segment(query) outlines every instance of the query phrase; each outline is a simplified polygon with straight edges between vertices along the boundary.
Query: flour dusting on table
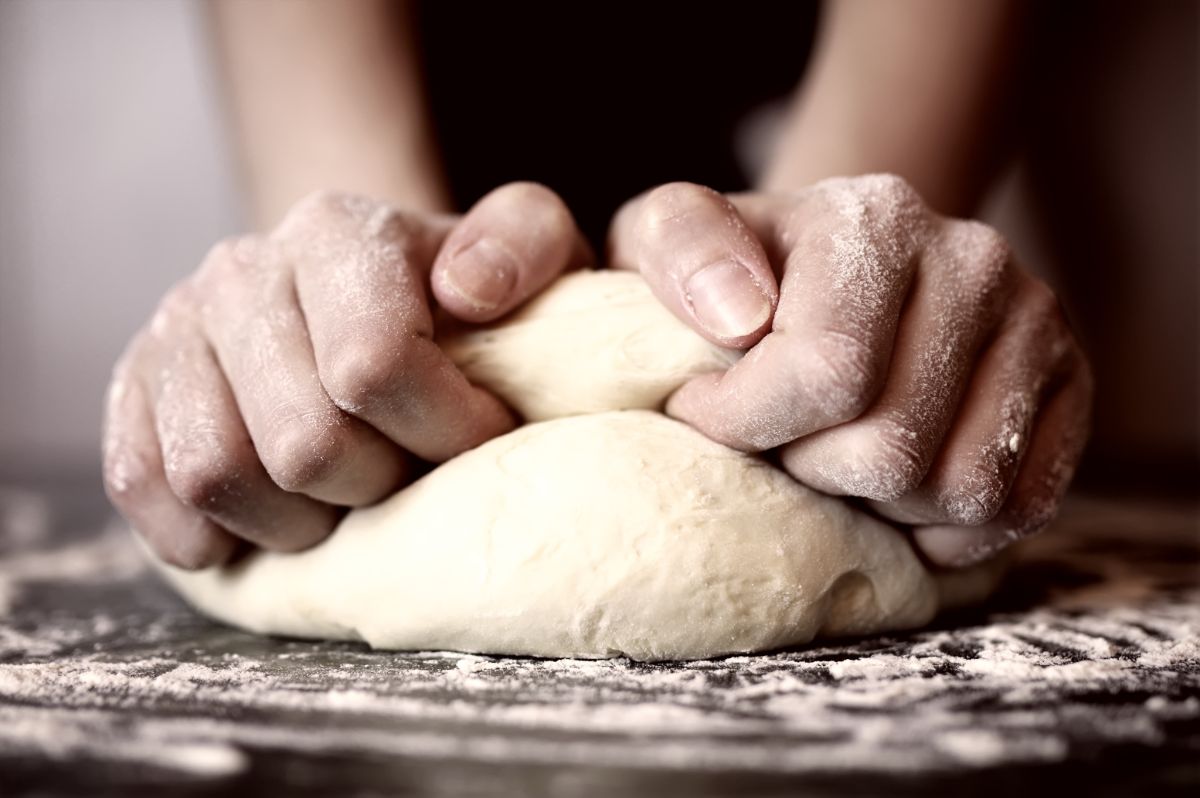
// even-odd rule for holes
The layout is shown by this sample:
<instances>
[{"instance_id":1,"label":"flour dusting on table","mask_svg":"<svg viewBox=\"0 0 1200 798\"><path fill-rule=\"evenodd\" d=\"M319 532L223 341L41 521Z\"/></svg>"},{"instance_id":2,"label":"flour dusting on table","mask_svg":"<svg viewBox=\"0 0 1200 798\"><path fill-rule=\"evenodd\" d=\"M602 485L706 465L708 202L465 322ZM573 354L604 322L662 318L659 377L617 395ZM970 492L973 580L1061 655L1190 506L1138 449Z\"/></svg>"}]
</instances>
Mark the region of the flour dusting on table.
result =
<instances>
[{"instance_id":1,"label":"flour dusting on table","mask_svg":"<svg viewBox=\"0 0 1200 798\"><path fill-rule=\"evenodd\" d=\"M135 763L189 780L225 779L244 774L264 751L414 758L424 761L576 765L637 771L886 774L971 771L1006 765L1050 764L1115 748L1200 750L1200 597L1194 540L1140 541L1143 559L1131 556L1111 527L1090 527L1086 539L1069 527L1027 551L994 612L951 619L939 628L770 654L673 664L502 658L440 652L382 653L357 645L258 638L200 619L151 579L125 535L112 533L34 550L0 552L0 593L9 609L0 616L0 766L39 757L55 762L96 761Z\"/></svg>"}]
</instances>

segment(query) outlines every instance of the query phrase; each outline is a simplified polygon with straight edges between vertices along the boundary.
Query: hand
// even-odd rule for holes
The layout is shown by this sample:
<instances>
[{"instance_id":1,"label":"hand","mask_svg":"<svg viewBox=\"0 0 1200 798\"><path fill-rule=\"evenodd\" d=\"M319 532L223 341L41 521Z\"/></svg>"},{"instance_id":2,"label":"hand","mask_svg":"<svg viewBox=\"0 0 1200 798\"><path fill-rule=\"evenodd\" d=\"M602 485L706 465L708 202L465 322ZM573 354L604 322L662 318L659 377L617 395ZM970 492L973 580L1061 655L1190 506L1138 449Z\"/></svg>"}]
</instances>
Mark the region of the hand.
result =
<instances>
[{"instance_id":1,"label":"hand","mask_svg":"<svg viewBox=\"0 0 1200 798\"><path fill-rule=\"evenodd\" d=\"M587 260L586 247L564 205L551 191L533 184L510 184L485 197L463 218L405 213L360 197L322 192L299 203L270 235L241 237L218 244L192 276L172 290L117 363L107 401L104 461L106 488L112 500L164 561L190 569L226 562L241 540L282 552L312 546L331 532L343 507L369 504L389 494L409 478L413 457L438 463L510 429L515 422L500 400L469 383L435 344L431 297L453 316L472 323L496 319L544 287L560 270Z\"/></svg>"},{"instance_id":2,"label":"hand","mask_svg":"<svg viewBox=\"0 0 1200 798\"><path fill-rule=\"evenodd\" d=\"M727 372L696 377L671 397L666 410L724 444L748 451L778 450L782 466L798 480L829 494L863 497L880 516L914 527L915 543L937 564L966 566L1045 526L1055 513L1086 443L1092 384L1089 367L1049 287L1019 269L1002 237L983 224L940 217L899 177L875 176L824 181L796 194L743 194L726 196L692 184L668 184L632 200L615 217L609 240L613 266L640 270L663 303L699 333L718 345L748 350Z\"/></svg>"}]
</instances>

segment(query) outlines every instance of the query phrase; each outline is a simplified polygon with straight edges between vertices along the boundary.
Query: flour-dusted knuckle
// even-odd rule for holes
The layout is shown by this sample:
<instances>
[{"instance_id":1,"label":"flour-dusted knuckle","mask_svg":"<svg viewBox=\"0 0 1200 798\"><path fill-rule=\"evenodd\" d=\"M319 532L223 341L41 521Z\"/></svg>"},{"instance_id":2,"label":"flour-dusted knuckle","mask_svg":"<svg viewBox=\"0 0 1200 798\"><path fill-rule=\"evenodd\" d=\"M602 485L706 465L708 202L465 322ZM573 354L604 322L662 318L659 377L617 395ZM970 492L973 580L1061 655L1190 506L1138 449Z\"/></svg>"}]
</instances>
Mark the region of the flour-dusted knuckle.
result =
<instances>
[{"instance_id":1,"label":"flour-dusted knuckle","mask_svg":"<svg viewBox=\"0 0 1200 798\"><path fill-rule=\"evenodd\" d=\"M319 638L358 639L380 648L453 650L500 654L598 658L624 655L639 660L688 659L779 648L823 637L917 627L934 616L942 593L956 602L985 593L991 584L974 576L948 590L920 563L904 534L836 499L812 491L760 458L730 449L655 411L673 390L693 375L723 367L731 357L687 330L656 303L639 276L629 273L585 273L568 276L510 321L452 339L446 349L472 380L496 392L533 422L451 460L381 504L352 512L328 540L301 554L256 553L233 567L191 573L163 566L172 584L202 612L253 631Z\"/></svg>"}]
</instances>

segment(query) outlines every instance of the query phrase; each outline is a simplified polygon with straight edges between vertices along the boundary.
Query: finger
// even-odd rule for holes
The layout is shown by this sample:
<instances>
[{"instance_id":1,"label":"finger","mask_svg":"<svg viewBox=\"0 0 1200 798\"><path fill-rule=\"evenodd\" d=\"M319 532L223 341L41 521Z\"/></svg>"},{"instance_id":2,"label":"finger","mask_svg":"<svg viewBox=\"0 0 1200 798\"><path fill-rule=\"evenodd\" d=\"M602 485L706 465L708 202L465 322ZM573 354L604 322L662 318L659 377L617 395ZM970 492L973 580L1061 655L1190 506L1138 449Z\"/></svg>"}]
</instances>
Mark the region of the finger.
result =
<instances>
[{"instance_id":1,"label":"finger","mask_svg":"<svg viewBox=\"0 0 1200 798\"><path fill-rule=\"evenodd\" d=\"M183 504L201 512L234 535L273 551L297 551L316 544L333 530L339 515L335 508L298 493L288 493L273 482L260 461L238 412L235 400L209 346L197 329L177 329L172 335L173 347L159 370L160 377L150 384L166 478L173 492ZM193 322L183 321L180 326L191 326Z\"/></svg>"},{"instance_id":2,"label":"finger","mask_svg":"<svg viewBox=\"0 0 1200 798\"><path fill-rule=\"evenodd\" d=\"M1036 412L1046 398L1046 393L1062 380L1065 360L1073 352L1070 335L1051 291L1042 284L1028 279L1013 298L1012 311L979 361L952 426L925 479L917 489L891 503L872 502L873 509L886 518L908 524L980 525L996 516L1006 498L1028 446Z\"/></svg>"},{"instance_id":3,"label":"finger","mask_svg":"<svg viewBox=\"0 0 1200 798\"><path fill-rule=\"evenodd\" d=\"M294 277L275 242L258 239L243 239L216 248L200 270L208 300L203 306L202 323L258 455L272 480L285 491L304 494L325 503L354 506L370 503L393 491L408 473L404 453L369 425L342 412L331 400L320 381L303 314L297 302Z\"/></svg>"},{"instance_id":4,"label":"finger","mask_svg":"<svg viewBox=\"0 0 1200 798\"><path fill-rule=\"evenodd\" d=\"M432 267L431 280L433 294L442 307L459 319L471 322L485 322L498 318L537 293L565 269L583 267L594 260L565 203L553 191L537 183L519 182L508 184L493 191L476 203L446 240Z\"/></svg>"},{"instance_id":5,"label":"finger","mask_svg":"<svg viewBox=\"0 0 1200 798\"><path fill-rule=\"evenodd\" d=\"M943 228L920 269L897 333L885 387L876 401L859 419L809 435L783 447L781 463L798 480L829 494L859 496L889 503L918 487L929 469L956 414L961 397L979 353L1000 320L1012 288L1010 256L1002 238L984 225L956 221Z\"/></svg>"},{"instance_id":6,"label":"finger","mask_svg":"<svg viewBox=\"0 0 1200 798\"><path fill-rule=\"evenodd\" d=\"M904 183L884 179L883 186L864 193L858 181L828 180L783 206L753 198L734 198L752 228L770 232L766 239L770 249L784 254L781 297L771 333L725 373L701 376L688 383L670 399L667 412L696 426L712 438L742 450L764 450L858 417L867 407L885 383L898 320L915 271L915 254L927 227L919 199Z\"/></svg>"},{"instance_id":7,"label":"finger","mask_svg":"<svg viewBox=\"0 0 1200 798\"><path fill-rule=\"evenodd\" d=\"M950 567L962 567L988 559L1013 543L1040 531L1055 517L1084 450L1090 426L1092 379L1085 362L1081 358L1076 361L1068 382L1049 402L1037 418L1030 445L1005 504L994 519L981 526L932 525L915 528L914 536L915 543L933 563Z\"/></svg>"},{"instance_id":8,"label":"finger","mask_svg":"<svg viewBox=\"0 0 1200 798\"><path fill-rule=\"evenodd\" d=\"M764 248L729 201L711 189L688 183L670 183L633 200L616 214L610 239L611 259L615 267L641 271L657 297L679 318L713 343L730 348L748 348L767 334L778 297L778 287Z\"/></svg>"},{"instance_id":9,"label":"finger","mask_svg":"<svg viewBox=\"0 0 1200 798\"><path fill-rule=\"evenodd\" d=\"M469 382L433 341L433 326L422 265L432 261L434 247L412 228L420 223L393 212L392 221L365 226L360 217L332 210L324 220L319 259L300 251L294 252L297 295L307 322L311 353L323 395L362 426L369 425L382 436L426 460L440 462L511 429L515 421L500 400Z\"/></svg>"},{"instance_id":10,"label":"finger","mask_svg":"<svg viewBox=\"0 0 1200 798\"><path fill-rule=\"evenodd\" d=\"M118 366L107 396L103 452L105 489L111 501L146 541L156 556L168 564L187 569L196 569L222 564L232 556L237 546L237 539L199 512L182 504L172 492L166 478L154 420L144 388L123 366Z\"/></svg>"}]
</instances>

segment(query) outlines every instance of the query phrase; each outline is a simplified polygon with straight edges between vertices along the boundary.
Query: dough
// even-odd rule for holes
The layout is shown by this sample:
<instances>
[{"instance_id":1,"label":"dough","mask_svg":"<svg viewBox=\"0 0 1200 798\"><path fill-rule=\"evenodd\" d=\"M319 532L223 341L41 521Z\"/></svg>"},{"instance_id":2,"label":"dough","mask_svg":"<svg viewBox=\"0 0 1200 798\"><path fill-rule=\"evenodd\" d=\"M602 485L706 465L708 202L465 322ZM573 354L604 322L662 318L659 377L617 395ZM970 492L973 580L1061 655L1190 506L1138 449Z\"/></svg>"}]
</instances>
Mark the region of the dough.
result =
<instances>
[{"instance_id":1,"label":"dough","mask_svg":"<svg viewBox=\"0 0 1200 798\"><path fill-rule=\"evenodd\" d=\"M660 409L669 395L692 376L725 369L739 354L711 345L672 316L652 295L641 277L627 272L603 271L577 273L565 276L503 324L484 329L476 329L450 337L441 344L472 382L489 387L530 423L566 416L626 409Z\"/></svg>"},{"instance_id":2,"label":"dough","mask_svg":"<svg viewBox=\"0 0 1200 798\"><path fill-rule=\"evenodd\" d=\"M840 501L809 490L764 461L723 446L654 410L687 377L728 365L732 355L701 340L660 306L639 276L630 273L588 272L564 277L519 314L492 328L459 334L443 343L471 379L498 393L532 422L449 461L379 505L350 513L328 540L303 554L258 553L231 567L191 573L162 565L170 581L196 607L214 617L252 631L321 638L362 639L374 647L597 658L622 655L641 660L686 659L777 648L824 637L915 627L930 620L942 602L975 599L990 590L997 574L982 571L956 576L951 597L917 558L902 534Z\"/></svg>"}]
</instances>

